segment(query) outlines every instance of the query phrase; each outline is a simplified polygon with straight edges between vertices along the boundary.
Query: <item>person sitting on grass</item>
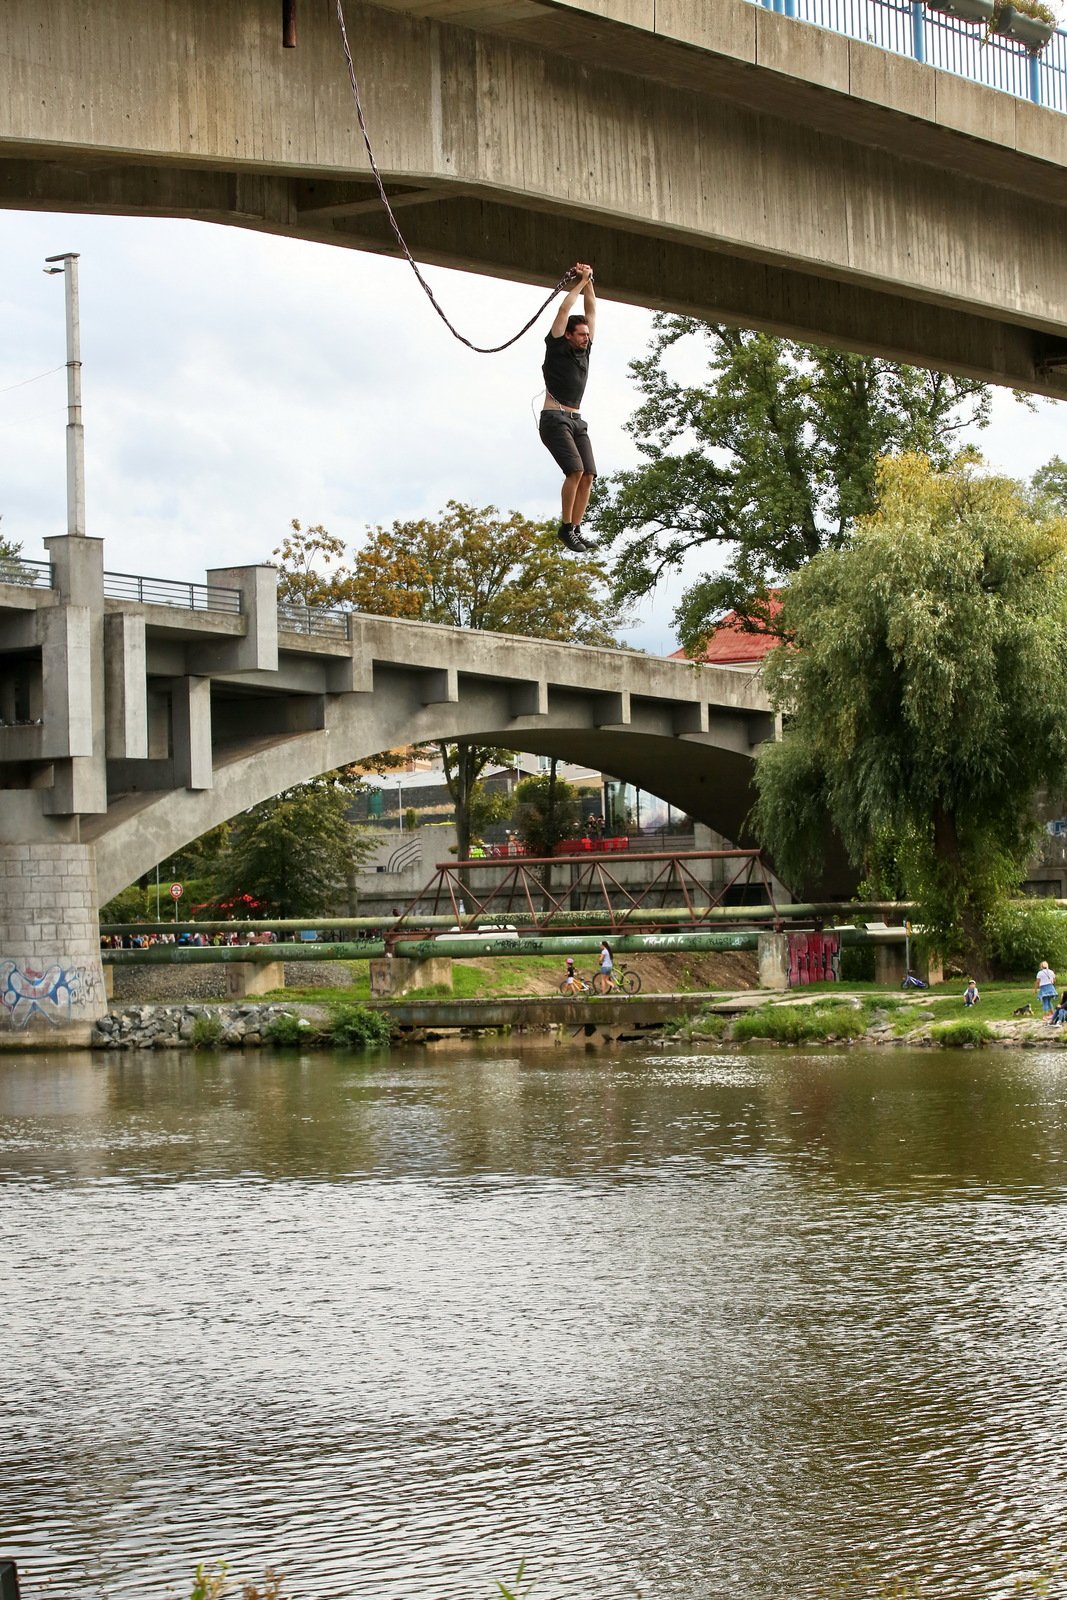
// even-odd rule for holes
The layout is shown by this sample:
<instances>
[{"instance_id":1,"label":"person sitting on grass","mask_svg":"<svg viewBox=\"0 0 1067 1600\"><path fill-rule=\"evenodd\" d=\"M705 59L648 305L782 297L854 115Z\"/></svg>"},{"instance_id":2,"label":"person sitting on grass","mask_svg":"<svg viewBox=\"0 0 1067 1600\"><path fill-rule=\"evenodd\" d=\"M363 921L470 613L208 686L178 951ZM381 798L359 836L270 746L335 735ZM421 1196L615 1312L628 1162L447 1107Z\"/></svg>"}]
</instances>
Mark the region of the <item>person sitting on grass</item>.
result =
<instances>
[{"instance_id":1,"label":"person sitting on grass","mask_svg":"<svg viewBox=\"0 0 1067 1600\"><path fill-rule=\"evenodd\" d=\"M968 978L967 986L963 998L965 1007L970 1007L976 1005L980 1000L980 995L975 980L973 978Z\"/></svg>"},{"instance_id":2,"label":"person sitting on grass","mask_svg":"<svg viewBox=\"0 0 1067 1600\"><path fill-rule=\"evenodd\" d=\"M1062 1024L1067 1021L1067 988L1062 993L1053 1017L1053 1024L1058 1025Z\"/></svg>"}]
</instances>

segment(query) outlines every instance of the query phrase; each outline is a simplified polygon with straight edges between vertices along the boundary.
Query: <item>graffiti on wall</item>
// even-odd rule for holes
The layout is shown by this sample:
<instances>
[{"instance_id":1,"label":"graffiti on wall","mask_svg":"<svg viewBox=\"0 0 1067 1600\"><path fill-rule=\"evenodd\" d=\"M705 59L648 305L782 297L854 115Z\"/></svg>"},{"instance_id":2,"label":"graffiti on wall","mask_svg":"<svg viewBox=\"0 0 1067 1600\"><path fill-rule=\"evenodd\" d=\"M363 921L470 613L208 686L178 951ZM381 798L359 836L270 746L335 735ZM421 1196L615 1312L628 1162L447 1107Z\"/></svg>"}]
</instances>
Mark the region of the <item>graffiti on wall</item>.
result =
<instances>
[{"instance_id":1,"label":"graffiti on wall","mask_svg":"<svg viewBox=\"0 0 1067 1600\"><path fill-rule=\"evenodd\" d=\"M101 997L102 983L100 973L92 966L73 965L69 967L56 963L45 969L18 966L15 961L0 959L0 1004L14 1028L23 1028L37 1015L53 1027L71 1023L73 1007L90 1006Z\"/></svg>"},{"instance_id":2,"label":"graffiti on wall","mask_svg":"<svg viewBox=\"0 0 1067 1600\"><path fill-rule=\"evenodd\" d=\"M788 933L789 981L790 988L818 982L839 980L840 970L840 944L838 934L810 933Z\"/></svg>"}]
</instances>

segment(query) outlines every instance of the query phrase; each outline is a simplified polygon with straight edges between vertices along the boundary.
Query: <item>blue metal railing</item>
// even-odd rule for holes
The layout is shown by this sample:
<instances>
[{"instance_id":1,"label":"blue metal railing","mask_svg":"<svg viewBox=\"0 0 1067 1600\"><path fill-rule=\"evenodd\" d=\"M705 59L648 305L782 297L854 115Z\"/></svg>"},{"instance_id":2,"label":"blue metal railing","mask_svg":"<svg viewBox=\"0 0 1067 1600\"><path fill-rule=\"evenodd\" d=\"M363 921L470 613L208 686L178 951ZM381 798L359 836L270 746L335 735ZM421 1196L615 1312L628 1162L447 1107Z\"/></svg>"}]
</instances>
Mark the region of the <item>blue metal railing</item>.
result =
<instances>
[{"instance_id":1,"label":"blue metal railing","mask_svg":"<svg viewBox=\"0 0 1067 1600\"><path fill-rule=\"evenodd\" d=\"M53 569L51 563L29 560L25 560L20 556L0 558L0 583L12 584L24 587L39 587L50 589L54 586Z\"/></svg>"},{"instance_id":2,"label":"blue metal railing","mask_svg":"<svg viewBox=\"0 0 1067 1600\"><path fill-rule=\"evenodd\" d=\"M241 614L242 604L240 590L190 583L178 580L159 579L105 571L103 575L105 596L112 599L131 600L139 603L169 606L192 610L209 610L237 615Z\"/></svg>"},{"instance_id":3,"label":"blue metal railing","mask_svg":"<svg viewBox=\"0 0 1067 1600\"><path fill-rule=\"evenodd\" d=\"M1018 39L987 30L989 25L922 4L922 0L753 0L764 7L887 50L1061 112L1067 111L1067 32L1057 29L1042 50L1034 50ZM974 9L960 3L959 11Z\"/></svg>"}]
</instances>

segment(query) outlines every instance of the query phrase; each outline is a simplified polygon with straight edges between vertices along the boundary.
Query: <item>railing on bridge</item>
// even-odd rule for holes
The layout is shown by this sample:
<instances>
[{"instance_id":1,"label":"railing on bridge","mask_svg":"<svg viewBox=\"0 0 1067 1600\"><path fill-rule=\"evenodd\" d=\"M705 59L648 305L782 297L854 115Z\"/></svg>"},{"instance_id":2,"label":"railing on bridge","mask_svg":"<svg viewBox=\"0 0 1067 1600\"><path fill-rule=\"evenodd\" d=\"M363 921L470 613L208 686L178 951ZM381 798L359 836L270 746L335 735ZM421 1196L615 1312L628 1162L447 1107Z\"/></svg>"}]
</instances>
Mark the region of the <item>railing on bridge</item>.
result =
<instances>
[{"instance_id":1,"label":"railing on bridge","mask_svg":"<svg viewBox=\"0 0 1067 1600\"><path fill-rule=\"evenodd\" d=\"M105 598L131 600L143 604L170 606L191 610L207 610L239 615L242 610L242 598L239 590L174 580L160 579L105 571L103 575Z\"/></svg>"},{"instance_id":2,"label":"railing on bridge","mask_svg":"<svg viewBox=\"0 0 1067 1600\"><path fill-rule=\"evenodd\" d=\"M28 560L15 556L0 559L0 583L15 585L23 587L39 587L50 590L54 584L52 563Z\"/></svg>"},{"instance_id":3,"label":"railing on bridge","mask_svg":"<svg viewBox=\"0 0 1067 1600\"><path fill-rule=\"evenodd\" d=\"M990 31L991 0L946 0L943 9L923 4L921 0L753 0L763 7L888 50L1061 112L1067 111L1067 33L1057 28L1044 48L1036 49L1016 37Z\"/></svg>"},{"instance_id":4,"label":"railing on bridge","mask_svg":"<svg viewBox=\"0 0 1067 1600\"><path fill-rule=\"evenodd\" d=\"M278 620L280 629L305 635L346 640L350 637L350 612L311 606L295 601L280 601L278 607Z\"/></svg>"}]
</instances>

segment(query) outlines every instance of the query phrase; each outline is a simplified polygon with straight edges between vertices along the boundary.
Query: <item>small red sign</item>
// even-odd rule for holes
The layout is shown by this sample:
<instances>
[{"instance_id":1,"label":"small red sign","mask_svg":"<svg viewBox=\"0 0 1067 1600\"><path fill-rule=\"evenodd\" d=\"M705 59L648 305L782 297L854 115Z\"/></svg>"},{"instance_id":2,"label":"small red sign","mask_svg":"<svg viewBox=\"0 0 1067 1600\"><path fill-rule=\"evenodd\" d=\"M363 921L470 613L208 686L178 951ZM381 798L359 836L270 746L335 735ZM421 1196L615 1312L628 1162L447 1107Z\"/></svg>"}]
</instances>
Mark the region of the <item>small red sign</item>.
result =
<instances>
[{"instance_id":1,"label":"small red sign","mask_svg":"<svg viewBox=\"0 0 1067 1600\"><path fill-rule=\"evenodd\" d=\"M172 883L170 887L170 894L173 899L180 899L183 894L183 885L180 883Z\"/></svg>"}]
</instances>

